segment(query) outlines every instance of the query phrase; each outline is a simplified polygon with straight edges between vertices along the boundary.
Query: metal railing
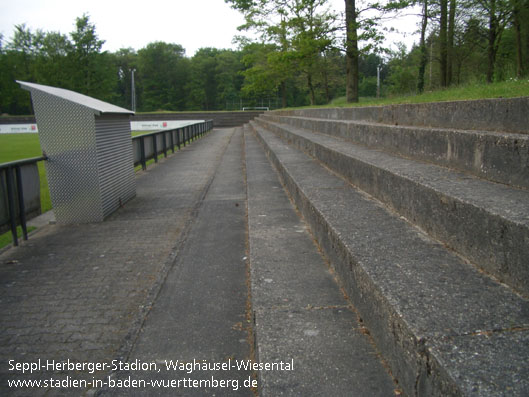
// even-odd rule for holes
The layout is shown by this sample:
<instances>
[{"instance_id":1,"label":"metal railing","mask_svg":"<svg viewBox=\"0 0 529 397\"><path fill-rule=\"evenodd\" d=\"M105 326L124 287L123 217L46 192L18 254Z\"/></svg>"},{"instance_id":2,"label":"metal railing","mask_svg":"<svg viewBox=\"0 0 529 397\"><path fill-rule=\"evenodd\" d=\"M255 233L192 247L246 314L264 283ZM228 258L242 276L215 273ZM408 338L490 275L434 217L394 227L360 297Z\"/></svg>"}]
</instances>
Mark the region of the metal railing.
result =
<instances>
[{"instance_id":1,"label":"metal railing","mask_svg":"<svg viewBox=\"0 0 529 397\"><path fill-rule=\"evenodd\" d=\"M35 208L28 208L28 203L31 198L24 198L24 187L23 172L28 177L31 175L25 170L32 166L36 172L36 180L39 181L37 163L48 158L45 157L37 157L0 164L0 193L3 193L0 198L0 203L4 208L0 208L3 219L0 225L0 231L4 231L6 224L11 231L14 246L18 246L17 224L21 224L23 239L27 241L28 237L26 219L27 212L35 212ZM37 193L38 201L38 207L37 212L40 213L40 194ZM40 183L38 188L40 193Z\"/></svg>"},{"instance_id":2,"label":"metal railing","mask_svg":"<svg viewBox=\"0 0 529 397\"><path fill-rule=\"evenodd\" d=\"M213 120L208 120L201 122L173 129L156 131L132 137L133 150L134 166L141 165L143 170L146 170L148 160L153 159L157 163L158 157L162 154L167 158L167 153L170 149L174 154L176 146L179 149L212 129L213 125Z\"/></svg>"},{"instance_id":3,"label":"metal railing","mask_svg":"<svg viewBox=\"0 0 529 397\"><path fill-rule=\"evenodd\" d=\"M17 225L21 226L23 239L28 240L27 219L27 214L40 214L40 184L38 173L37 162L48 159L45 157L37 157L6 163L0 164L0 233L11 230L14 247L18 245ZM213 120L206 121L192 124L174 129L157 131L137 136L132 138L134 166L141 165L144 171L147 167L147 163L151 158L157 163L158 157L163 154L166 158L169 150L174 153L176 148L180 149L211 130L213 126ZM38 190L38 208L33 208L36 204L28 205L28 200L33 197L25 197L24 190Z\"/></svg>"}]
</instances>

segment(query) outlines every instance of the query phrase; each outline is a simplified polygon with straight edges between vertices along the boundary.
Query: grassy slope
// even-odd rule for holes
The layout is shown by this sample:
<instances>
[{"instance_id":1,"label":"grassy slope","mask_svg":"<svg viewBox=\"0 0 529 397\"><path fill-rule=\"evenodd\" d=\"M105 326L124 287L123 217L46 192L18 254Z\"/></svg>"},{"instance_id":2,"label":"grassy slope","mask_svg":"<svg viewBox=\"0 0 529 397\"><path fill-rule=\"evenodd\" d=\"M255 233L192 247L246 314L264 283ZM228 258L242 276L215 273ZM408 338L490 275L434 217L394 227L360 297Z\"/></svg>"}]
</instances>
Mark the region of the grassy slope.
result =
<instances>
[{"instance_id":1,"label":"grassy slope","mask_svg":"<svg viewBox=\"0 0 529 397\"><path fill-rule=\"evenodd\" d=\"M529 96L529 79L523 80L514 80L491 84L479 84L465 85L442 90L427 92L420 95L395 96L377 99L375 98L361 98L359 103L351 104L346 103L345 97L338 98L334 100L328 105L322 107L370 106L374 106L394 104L435 102L463 100L472 100L488 98L509 98L514 97Z\"/></svg>"}]
</instances>

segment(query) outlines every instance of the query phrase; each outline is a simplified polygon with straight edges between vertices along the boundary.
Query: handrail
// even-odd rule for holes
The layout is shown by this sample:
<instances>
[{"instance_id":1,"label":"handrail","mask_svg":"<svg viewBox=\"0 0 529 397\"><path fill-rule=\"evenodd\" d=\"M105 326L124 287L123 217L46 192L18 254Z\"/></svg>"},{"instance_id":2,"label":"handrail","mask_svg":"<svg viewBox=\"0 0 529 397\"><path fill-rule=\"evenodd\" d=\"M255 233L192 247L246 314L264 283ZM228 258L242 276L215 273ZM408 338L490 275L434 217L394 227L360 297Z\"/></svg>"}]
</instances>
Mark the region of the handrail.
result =
<instances>
[{"instance_id":1,"label":"handrail","mask_svg":"<svg viewBox=\"0 0 529 397\"><path fill-rule=\"evenodd\" d=\"M132 137L133 146L134 166L141 165L143 170L147 170L147 161L153 159L158 163L158 156L162 154L167 158L167 151L171 150L174 154L176 146L179 149L212 129L213 125L213 120L204 120L206 121L191 124L181 127L170 129L156 131Z\"/></svg>"},{"instance_id":2,"label":"handrail","mask_svg":"<svg viewBox=\"0 0 529 397\"><path fill-rule=\"evenodd\" d=\"M136 136L132 138L134 161L134 166L141 164L144 171L147 167L147 161L153 158L157 163L159 155L163 153L166 158L168 150L175 152L175 146L179 149L197 138L202 136L213 128L213 120L207 120L177 128L157 131ZM22 228L24 241L28 239L26 216L21 167L48 159L44 154L43 156L24 159L0 164L0 177L5 174L5 183L7 192L7 216L9 221L0 225L2 227L9 224L11 230L14 247L18 245L17 222ZM18 223L17 221L17 209L18 210Z\"/></svg>"},{"instance_id":3,"label":"handrail","mask_svg":"<svg viewBox=\"0 0 529 397\"><path fill-rule=\"evenodd\" d=\"M0 170L11 167L24 165L38 162L39 161L47 160L47 156L42 156L40 157L36 157L18 160L12 161L10 162L0 163Z\"/></svg>"},{"instance_id":4,"label":"handrail","mask_svg":"<svg viewBox=\"0 0 529 397\"><path fill-rule=\"evenodd\" d=\"M18 246L16 206L15 200L18 205L19 220L23 233L24 240L28 239L27 225L26 220L26 210L24 200L21 166L31 164L35 164L40 161L48 159L45 155L40 157L37 157L19 160L0 164L0 174L2 171L5 175L7 194L8 214L10 227L14 246Z\"/></svg>"}]
</instances>

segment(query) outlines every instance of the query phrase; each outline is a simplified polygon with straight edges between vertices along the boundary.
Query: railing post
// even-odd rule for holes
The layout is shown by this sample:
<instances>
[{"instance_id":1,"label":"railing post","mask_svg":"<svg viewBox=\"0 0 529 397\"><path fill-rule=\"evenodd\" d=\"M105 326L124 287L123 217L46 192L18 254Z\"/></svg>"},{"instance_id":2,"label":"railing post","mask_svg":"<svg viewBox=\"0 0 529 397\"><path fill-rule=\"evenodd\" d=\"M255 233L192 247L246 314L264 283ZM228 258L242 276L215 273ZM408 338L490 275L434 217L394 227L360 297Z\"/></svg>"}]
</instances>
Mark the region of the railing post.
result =
<instances>
[{"instance_id":1,"label":"railing post","mask_svg":"<svg viewBox=\"0 0 529 397\"><path fill-rule=\"evenodd\" d=\"M166 137L166 133L165 131L161 133L163 140L163 147L164 157L167 158L167 146Z\"/></svg>"},{"instance_id":2,"label":"railing post","mask_svg":"<svg viewBox=\"0 0 529 397\"><path fill-rule=\"evenodd\" d=\"M140 136L140 159L142 167L142 171L143 169L145 171L147 167L146 166L145 146L144 141L144 137L142 136Z\"/></svg>"},{"instance_id":3,"label":"railing post","mask_svg":"<svg viewBox=\"0 0 529 397\"><path fill-rule=\"evenodd\" d=\"M21 170L19 165L15 165L15 169L17 185L18 200L19 212L20 222L23 233L24 240L28 240L28 235L27 230L25 210L23 190Z\"/></svg>"},{"instance_id":4,"label":"railing post","mask_svg":"<svg viewBox=\"0 0 529 397\"><path fill-rule=\"evenodd\" d=\"M181 142L180 138L181 128L180 128L176 130L177 138L177 144L179 151L181 147Z\"/></svg>"},{"instance_id":5,"label":"railing post","mask_svg":"<svg viewBox=\"0 0 529 397\"><path fill-rule=\"evenodd\" d=\"M157 134L153 134L152 136L153 140L153 147L155 163L159 162L158 161L157 140Z\"/></svg>"},{"instance_id":6,"label":"railing post","mask_svg":"<svg viewBox=\"0 0 529 397\"><path fill-rule=\"evenodd\" d=\"M7 167L5 170L6 174L6 183L8 199L8 206L10 218L10 224L13 241L14 246L18 246L18 240L16 226L16 216L14 192L14 187L12 171L11 167Z\"/></svg>"},{"instance_id":7,"label":"railing post","mask_svg":"<svg viewBox=\"0 0 529 397\"><path fill-rule=\"evenodd\" d=\"M174 140L174 130L171 130L170 132L170 136L171 148L173 154L175 151L174 145L175 147Z\"/></svg>"},{"instance_id":8,"label":"railing post","mask_svg":"<svg viewBox=\"0 0 529 397\"><path fill-rule=\"evenodd\" d=\"M184 127L183 130L183 145L185 148L186 144L187 136L187 131L188 127Z\"/></svg>"}]
</instances>

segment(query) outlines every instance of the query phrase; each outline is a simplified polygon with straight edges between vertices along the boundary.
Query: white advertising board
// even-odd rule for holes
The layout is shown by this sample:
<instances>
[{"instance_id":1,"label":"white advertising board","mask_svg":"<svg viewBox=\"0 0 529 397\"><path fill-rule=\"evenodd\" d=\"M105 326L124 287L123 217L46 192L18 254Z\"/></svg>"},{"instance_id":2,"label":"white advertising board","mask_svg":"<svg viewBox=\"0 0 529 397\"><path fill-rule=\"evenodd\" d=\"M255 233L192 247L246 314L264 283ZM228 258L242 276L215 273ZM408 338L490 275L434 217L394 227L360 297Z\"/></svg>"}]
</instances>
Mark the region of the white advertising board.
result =
<instances>
[{"instance_id":1,"label":"white advertising board","mask_svg":"<svg viewBox=\"0 0 529 397\"><path fill-rule=\"evenodd\" d=\"M169 120L165 121L131 121L131 131L154 131L158 130L179 128L182 127L199 122L203 122L205 120ZM0 133L38 133L38 129L37 124L0 124Z\"/></svg>"},{"instance_id":2,"label":"white advertising board","mask_svg":"<svg viewBox=\"0 0 529 397\"><path fill-rule=\"evenodd\" d=\"M0 124L0 133L36 133L38 132L38 128L36 124L5 124L7 125Z\"/></svg>"},{"instance_id":3,"label":"white advertising board","mask_svg":"<svg viewBox=\"0 0 529 397\"><path fill-rule=\"evenodd\" d=\"M131 131L153 131L158 130L179 128L182 127L199 122L203 122L205 120L178 120L156 121L151 120L147 121L131 121Z\"/></svg>"}]
</instances>

